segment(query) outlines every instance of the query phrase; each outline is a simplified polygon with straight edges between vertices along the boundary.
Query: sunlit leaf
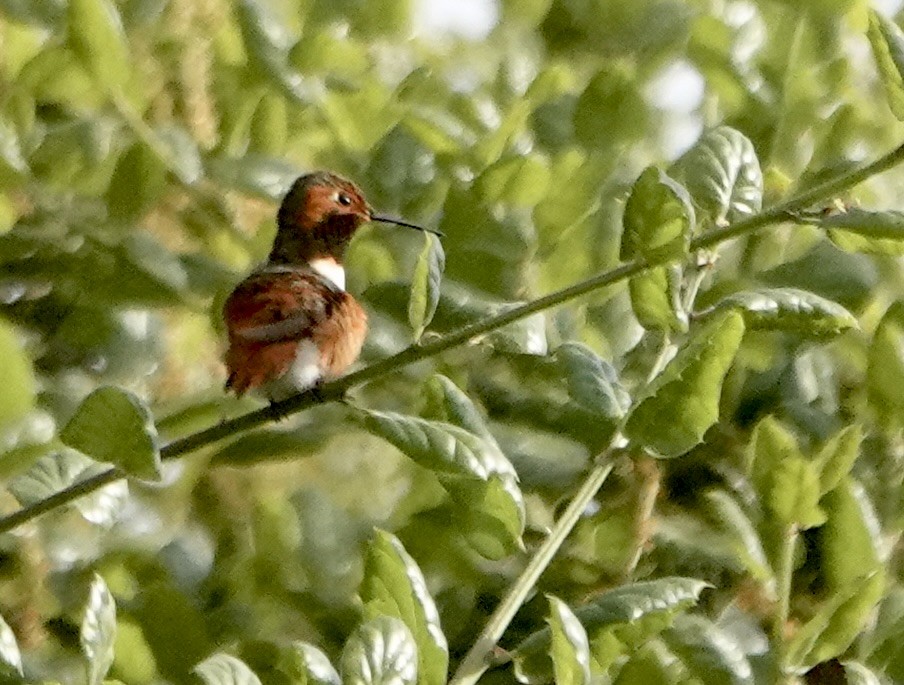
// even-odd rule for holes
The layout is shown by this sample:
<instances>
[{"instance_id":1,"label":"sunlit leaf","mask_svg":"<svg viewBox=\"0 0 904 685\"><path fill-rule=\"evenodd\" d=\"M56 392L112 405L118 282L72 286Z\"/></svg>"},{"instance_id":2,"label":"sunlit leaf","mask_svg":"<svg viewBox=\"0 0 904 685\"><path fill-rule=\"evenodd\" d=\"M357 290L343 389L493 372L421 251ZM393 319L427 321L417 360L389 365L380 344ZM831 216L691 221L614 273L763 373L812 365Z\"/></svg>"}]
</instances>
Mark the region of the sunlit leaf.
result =
<instances>
[{"instance_id":1,"label":"sunlit leaf","mask_svg":"<svg viewBox=\"0 0 904 685\"><path fill-rule=\"evenodd\" d=\"M872 670L865 665L861 663L853 661L843 661L844 671L844 675L847 685L882 685L883 681L878 672Z\"/></svg>"},{"instance_id":2,"label":"sunlit leaf","mask_svg":"<svg viewBox=\"0 0 904 685\"><path fill-rule=\"evenodd\" d=\"M706 492L704 496L709 519L729 536L736 554L752 577L766 585L769 590L773 590L774 577L762 542L754 524L736 500L724 490L714 489Z\"/></svg>"},{"instance_id":3,"label":"sunlit leaf","mask_svg":"<svg viewBox=\"0 0 904 685\"><path fill-rule=\"evenodd\" d=\"M117 163L106 197L111 214L116 220L129 221L138 218L158 201L165 188L166 178L166 168L147 146L142 143L136 143L126 151Z\"/></svg>"},{"instance_id":4,"label":"sunlit leaf","mask_svg":"<svg viewBox=\"0 0 904 685\"><path fill-rule=\"evenodd\" d=\"M704 133L694 146L673 164L669 171L669 175L684 186L689 192L700 215L707 218L711 223L718 226L746 218L759 211L762 205L763 179L756 153L750 140L738 131L726 126L720 126Z\"/></svg>"},{"instance_id":5,"label":"sunlit leaf","mask_svg":"<svg viewBox=\"0 0 904 685\"><path fill-rule=\"evenodd\" d=\"M548 159L537 154L501 159L485 170L475 183L476 189L488 203L501 202L514 206L531 207L535 205L545 196L551 180L551 175Z\"/></svg>"},{"instance_id":6,"label":"sunlit leaf","mask_svg":"<svg viewBox=\"0 0 904 685\"><path fill-rule=\"evenodd\" d=\"M150 411L136 396L124 390L110 386L97 389L86 398L60 434L60 438L66 444L100 461L112 463L131 475L146 479L157 480L161 477L161 463L156 429Z\"/></svg>"},{"instance_id":7,"label":"sunlit leaf","mask_svg":"<svg viewBox=\"0 0 904 685\"><path fill-rule=\"evenodd\" d=\"M900 120L904 120L904 34L897 25L871 8L869 12L869 27L867 33L885 90L892 113Z\"/></svg>"},{"instance_id":8,"label":"sunlit leaf","mask_svg":"<svg viewBox=\"0 0 904 685\"><path fill-rule=\"evenodd\" d=\"M616 371L612 365L599 357L584 344L570 342L559 346L554 354L567 383L569 394L574 401L596 414L611 419L623 417L630 405L630 397L620 382Z\"/></svg>"},{"instance_id":9,"label":"sunlit leaf","mask_svg":"<svg viewBox=\"0 0 904 685\"><path fill-rule=\"evenodd\" d=\"M69 41L72 48L101 86L115 93L126 85L130 75L130 67L129 52L117 6L109 0L71 0L68 4L68 19Z\"/></svg>"},{"instance_id":10,"label":"sunlit leaf","mask_svg":"<svg viewBox=\"0 0 904 685\"><path fill-rule=\"evenodd\" d=\"M844 428L830 439L817 455L815 461L820 473L821 494L825 494L835 488L849 474L858 455L863 435L859 425L852 425Z\"/></svg>"},{"instance_id":11,"label":"sunlit leaf","mask_svg":"<svg viewBox=\"0 0 904 685\"><path fill-rule=\"evenodd\" d=\"M424 330L430 323L436 310L439 299L442 276L445 266L445 256L440 239L428 233L425 236L425 243L417 262L412 279L411 294L408 307L408 314L409 322L414 332L415 340L419 340Z\"/></svg>"},{"instance_id":12,"label":"sunlit leaf","mask_svg":"<svg viewBox=\"0 0 904 685\"><path fill-rule=\"evenodd\" d=\"M834 593L812 618L799 629L788 645L788 662L795 671L802 673L817 664L840 655L844 652L862 629L879 600L885 586L884 572L880 571L866 575Z\"/></svg>"},{"instance_id":13,"label":"sunlit leaf","mask_svg":"<svg viewBox=\"0 0 904 685\"><path fill-rule=\"evenodd\" d=\"M244 662L228 654L220 653L211 656L195 666L193 670L207 685L261 685L258 677Z\"/></svg>"},{"instance_id":14,"label":"sunlit leaf","mask_svg":"<svg viewBox=\"0 0 904 685\"><path fill-rule=\"evenodd\" d=\"M0 675L7 677L23 676L23 671L21 655L16 638L13 632L2 616L0 616Z\"/></svg>"},{"instance_id":15,"label":"sunlit leaf","mask_svg":"<svg viewBox=\"0 0 904 685\"><path fill-rule=\"evenodd\" d=\"M678 257L686 252L689 239L695 224L695 218L690 196L684 188L656 167L648 167L635 182L627 201L623 218L623 231L621 245L621 259L627 260L639 255L651 260L665 256Z\"/></svg>"},{"instance_id":16,"label":"sunlit leaf","mask_svg":"<svg viewBox=\"0 0 904 685\"><path fill-rule=\"evenodd\" d=\"M116 630L116 608L114 600L102 577L95 574L89 590L88 600L81 625L80 642L83 654L87 662L88 685L101 685L113 661Z\"/></svg>"},{"instance_id":17,"label":"sunlit leaf","mask_svg":"<svg viewBox=\"0 0 904 685\"><path fill-rule=\"evenodd\" d=\"M682 662L691 674L704 683L723 683L727 685L752 685L756 682L751 664L741 647L735 643L720 627L702 616L679 614L675 620L674 626L663 633L662 639L671 650L681 658Z\"/></svg>"},{"instance_id":18,"label":"sunlit leaf","mask_svg":"<svg viewBox=\"0 0 904 685\"><path fill-rule=\"evenodd\" d=\"M318 648L308 643L302 642L294 642L291 647L288 663L282 667L294 681L310 685L340 685L341 681L340 676L326 655Z\"/></svg>"},{"instance_id":19,"label":"sunlit leaf","mask_svg":"<svg viewBox=\"0 0 904 685\"><path fill-rule=\"evenodd\" d=\"M638 642L665 629L675 613L688 608L697 602L702 591L709 586L706 582L690 578L668 577L655 580L626 584L605 593L587 604L575 609L574 614L591 637L607 629L624 629L627 633L636 632ZM552 674L548 651L550 646L551 632L549 627L534 633L520 643L514 653L515 670L519 680L526 683L548 682ZM662 621L650 620L661 617Z\"/></svg>"},{"instance_id":20,"label":"sunlit leaf","mask_svg":"<svg viewBox=\"0 0 904 685\"><path fill-rule=\"evenodd\" d=\"M439 621L439 615L420 569L396 537L387 532L378 530L368 550L360 593L364 604L365 619L381 616L391 616L403 620L417 643L419 682L423 685L441 685L447 681L448 646Z\"/></svg>"},{"instance_id":21,"label":"sunlit leaf","mask_svg":"<svg viewBox=\"0 0 904 685\"><path fill-rule=\"evenodd\" d=\"M849 311L839 304L811 292L790 288L769 288L735 293L724 299L717 305L717 309L736 308L742 312L747 328L752 329L777 330L787 330L811 336L828 336L838 334L846 330L859 328L857 320Z\"/></svg>"},{"instance_id":22,"label":"sunlit leaf","mask_svg":"<svg viewBox=\"0 0 904 685\"><path fill-rule=\"evenodd\" d=\"M251 121L250 132L250 143L253 149L264 155L278 156L285 147L288 135L289 123L288 119L289 115L286 99L276 93L265 93L262 97L255 110Z\"/></svg>"},{"instance_id":23,"label":"sunlit leaf","mask_svg":"<svg viewBox=\"0 0 904 685\"><path fill-rule=\"evenodd\" d=\"M731 311L703 325L679 351L663 371L650 385L631 413L625 428L626 436L661 457L675 457L684 453L703 440L704 433L718 420L722 383L733 361L744 333L744 323L740 314ZM669 416L668 421L663 421L663 416Z\"/></svg>"},{"instance_id":24,"label":"sunlit leaf","mask_svg":"<svg viewBox=\"0 0 904 685\"><path fill-rule=\"evenodd\" d=\"M876 328L867 357L867 372L866 376L868 395L871 407L889 427L901 426L904 415L904 395L901 391L904 386L904 303L896 302L889 307Z\"/></svg>"},{"instance_id":25,"label":"sunlit leaf","mask_svg":"<svg viewBox=\"0 0 904 685\"><path fill-rule=\"evenodd\" d=\"M4 185L12 180L28 173L28 167L22 151L19 138L13 125L0 114L0 182Z\"/></svg>"},{"instance_id":26,"label":"sunlit leaf","mask_svg":"<svg viewBox=\"0 0 904 685\"><path fill-rule=\"evenodd\" d=\"M24 417L34 406L37 390L36 381L31 363L15 330L4 319L0 319L0 358L4 359L0 367L0 387L4 388L0 396L0 426L7 425Z\"/></svg>"},{"instance_id":27,"label":"sunlit leaf","mask_svg":"<svg viewBox=\"0 0 904 685\"><path fill-rule=\"evenodd\" d=\"M759 495L764 501L770 496L774 475L778 467L781 463L790 459L803 459L796 438L777 420L773 416L768 416L756 425L747 449L747 457L748 473Z\"/></svg>"},{"instance_id":28,"label":"sunlit leaf","mask_svg":"<svg viewBox=\"0 0 904 685\"><path fill-rule=\"evenodd\" d=\"M768 503L770 510L782 525L793 525L802 529L818 526L825 522L826 518L825 512L819 507L820 492L819 483L819 475L813 463L801 457L790 457L782 460L776 467L773 477Z\"/></svg>"},{"instance_id":29,"label":"sunlit leaf","mask_svg":"<svg viewBox=\"0 0 904 685\"><path fill-rule=\"evenodd\" d=\"M828 230L829 237L839 248L851 252L861 252L871 254L899 256L904 254L904 212L892 210L880 211L870 211L852 207L843 212L820 219L819 225Z\"/></svg>"},{"instance_id":30,"label":"sunlit leaf","mask_svg":"<svg viewBox=\"0 0 904 685\"><path fill-rule=\"evenodd\" d=\"M418 676L418 662L417 645L409 630L401 620L392 617L382 616L370 620L361 625L349 638L345 645L341 659L341 671L343 685L414 685Z\"/></svg>"},{"instance_id":31,"label":"sunlit leaf","mask_svg":"<svg viewBox=\"0 0 904 685\"><path fill-rule=\"evenodd\" d=\"M569 607L557 597L549 596L550 613L547 619L551 633L550 655L552 659L556 685L586 685L590 683L590 657L589 644L586 631Z\"/></svg>"},{"instance_id":32,"label":"sunlit leaf","mask_svg":"<svg viewBox=\"0 0 904 685\"><path fill-rule=\"evenodd\" d=\"M865 574L879 568L883 543L876 513L863 488L849 477L845 477L822 499L821 504L827 515L827 521L820 531L819 545L824 563L823 573L828 587L840 590L847 587Z\"/></svg>"},{"instance_id":33,"label":"sunlit leaf","mask_svg":"<svg viewBox=\"0 0 904 685\"><path fill-rule=\"evenodd\" d=\"M639 322L645 329L666 331L685 332L688 327L688 318L680 299L681 267L676 265L651 268L629 280L629 291L633 311Z\"/></svg>"}]
</instances>

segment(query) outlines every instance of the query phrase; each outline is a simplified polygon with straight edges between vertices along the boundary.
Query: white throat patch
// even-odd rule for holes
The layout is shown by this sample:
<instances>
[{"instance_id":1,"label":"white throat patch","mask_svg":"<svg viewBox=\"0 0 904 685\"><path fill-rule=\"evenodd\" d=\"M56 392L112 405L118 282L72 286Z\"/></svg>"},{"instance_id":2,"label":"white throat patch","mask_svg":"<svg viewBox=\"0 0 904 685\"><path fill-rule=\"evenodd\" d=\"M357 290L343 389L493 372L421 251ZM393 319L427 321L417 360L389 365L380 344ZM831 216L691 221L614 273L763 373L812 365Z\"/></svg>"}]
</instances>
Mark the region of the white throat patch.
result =
<instances>
[{"instance_id":1,"label":"white throat patch","mask_svg":"<svg viewBox=\"0 0 904 685\"><path fill-rule=\"evenodd\" d=\"M310 266L319 274L330 281L340 289L345 291L345 271L343 266L339 264L331 257L314 259L310 261Z\"/></svg>"}]
</instances>

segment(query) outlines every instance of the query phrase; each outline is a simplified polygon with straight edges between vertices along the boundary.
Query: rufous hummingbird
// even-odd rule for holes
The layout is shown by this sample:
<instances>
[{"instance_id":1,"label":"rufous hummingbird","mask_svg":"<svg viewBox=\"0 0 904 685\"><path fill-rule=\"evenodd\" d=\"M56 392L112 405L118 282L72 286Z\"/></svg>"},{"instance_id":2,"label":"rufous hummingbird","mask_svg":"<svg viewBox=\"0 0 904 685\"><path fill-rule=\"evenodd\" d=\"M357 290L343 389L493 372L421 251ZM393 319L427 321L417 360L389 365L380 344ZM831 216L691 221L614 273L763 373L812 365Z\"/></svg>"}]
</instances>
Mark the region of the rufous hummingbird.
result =
<instances>
[{"instance_id":1,"label":"rufous hummingbird","mask_svg":"<svg viewBox=\"0 0 904 685\"><path fill-rule=\"evenodd\" d=\"M440 234L405 221L376 214L354 183L332 173L321 171L301 176L295 181L279 208L275 241L267 261L236 286L225 303L224 315L229 345L225 358L228 374L226 388L239 395L255 390L271 401L277 401L340 376L359 356L367 331L367 316L360 304L345 289L344 253L356 230L366 222L383 222Z\"/></svg>"}]
</instances>

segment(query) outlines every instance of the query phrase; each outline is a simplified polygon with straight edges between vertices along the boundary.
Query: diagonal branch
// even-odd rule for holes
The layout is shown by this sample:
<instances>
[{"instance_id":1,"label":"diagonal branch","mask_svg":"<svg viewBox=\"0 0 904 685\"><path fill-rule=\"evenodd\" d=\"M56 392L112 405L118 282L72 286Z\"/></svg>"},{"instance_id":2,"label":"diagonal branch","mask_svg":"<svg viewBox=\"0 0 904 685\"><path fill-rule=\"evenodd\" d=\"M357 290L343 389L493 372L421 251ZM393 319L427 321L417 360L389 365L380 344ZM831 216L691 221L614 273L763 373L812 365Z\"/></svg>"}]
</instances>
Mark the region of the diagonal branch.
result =
<instances>
[{"instance_id":1,"label":"diagonal branch","mask_svg":"<svg viewBox=\"0 0 904 685\"><path fill-rule=\"evenodd\" d=\"M294 414L320 403L340 399L347 390L386 375L415 362L430 358L511 323L635 276L651 268L668 263L670 258L645 261L640 259L627 262L615 268L497 315L472 323L426 344L409 347L396 354L322 386L318 392L307 391L271 406L254 411L170 442L161 449L162 459L173 459L272 421L274 417ZM853 171L842 173L773 207L726 227L710 231L693 239L690 244L691 251L708 248L787 220L796 212L810 207L904 162L904 143L882 157ZM74 484L44 499L22 508L0 520L0 533L7 532L45 513L63 506L127 475L120 470L112 468L86 480Z\"/></svg>"}]
</instances>

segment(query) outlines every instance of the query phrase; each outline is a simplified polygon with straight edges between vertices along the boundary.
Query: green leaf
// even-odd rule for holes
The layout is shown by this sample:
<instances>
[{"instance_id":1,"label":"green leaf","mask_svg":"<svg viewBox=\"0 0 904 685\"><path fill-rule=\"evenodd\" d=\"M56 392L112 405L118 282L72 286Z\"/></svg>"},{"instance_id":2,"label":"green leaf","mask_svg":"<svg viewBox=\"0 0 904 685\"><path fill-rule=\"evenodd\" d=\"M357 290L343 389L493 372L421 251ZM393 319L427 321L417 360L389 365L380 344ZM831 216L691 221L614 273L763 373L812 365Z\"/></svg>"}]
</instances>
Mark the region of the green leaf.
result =
<instances>
[{"instance_id":1,"label":"green leaf","mask_svg":"<svg viewBox=\"0 0 904 685\"><path fill-rule=\"evenodd\" d=\"M637 80L629 68L612 60L607 60L603 67L590 81L578 99L574 111L574 130L577 140L587 148L610 151L614 142L620 142L640 136L644 130L648 116L648 107L639 89Z\"/></svg>"},{"instance_id":2,"label":"green leaf","mask_svg":"<svg viewBox=\"0 0 904 685\"><path fill-rule=\"evenodd\" d=\"M904 385L904 303L896 302L890 306L878 324L868 353L866 374L868 395L872 408L890 428L900 427L904 416L904 393L900 392Z\"/></svg>"},{"instance_id":3,"label":"green leaf","mask_svg":"<svg viewBox=\"0 0 904 685\"><path fill-rule=\"evenodd\" d=\"M640 642L665 629L675 613L685 610L697 602L702 591L709 586L706 582L690 578L667 577L660 579L627 584L604 593L590 603L577 608L574 613L591 638L607 630L617 631L623 639ZM520 643L513 654L516 674L520 682L531 683L548 682L552 674L548 654L551 638L551 631L548 627L532 634Z\"/></svg>"},{"instance_id":4,"label":"green leaf","mask_svg":"<svg viewBox=\"0 0 904 685\"><path fill-rule=\"evenodd\" d=\"M7 487L22 506L29 506L49 497L81 481L86 480L104 471L106 467L91 460L75 450L62 450L61 452L43 457L34 464L28 471L10 482ZM86 497L75 500L72 504L86 520L99 525L108 525L114 522L118 516L128 495L128 484L124 481L112 483Z\"/></svg>"},{"instance_id":5,"label":"green leaf","mask_svg":"<svg viewBox=\"0 0 904 685\"><path fill-rule=\"evenodd\" d=\"M898 26L874 10L869 10L869 25L867 33L879 71L880 77L885 87L889 105L894 116L900 120L904 120L904 34Z\"/></svg>"},{"instance_id":6,"label":"green leaf","mask_svg":"<svg viewBox=\"0 0 904 685\"><path fill-rule=\"evenodd\" d=\"M841 589L848 586L862 576L880 567L881 533L875 511L862 487L845 475L832 491L824 496L821 503L827 515L827 521L820 531L819 546L823 561L823 572L828 588Z\"/></svg>"},{"instance_id":7,"label":"green leaf","mask_svg":"<svg viewBox=\"0 0 904 685\"><path fill-rule=\"evenodd\" d=\"M495 443L495 439L489 429L484 418L469 397L448 378L440 374L434 374L427 382L425 390L426 396L430 402L433 412L431 416L460 427L485 439Z\"/></svg>"},{"instance_id":8,"label":"green leaf","mask_svg":"<svg viewBox=\"0 0 904 685\"><path fill-rule=\"evenodd\" d=\"M819 475L813 463L801 457L791 457L783 460L776 467L767 504L782 525L793 525L801 529L806 529L822 525L826 519L825 513L819 506L820 491L819 482Z\"/></svg>"},{"instance_id":9,"label":"green leaf","mask_svg":"<svg viewBox=\"0 0 904 685\"><path fill-rule=\"evenodd\" d=\"M735 499L728 493L723 490L709 490L703 496L709 520L727 535L738 558L751 577L767 586L770 591L774 591L774 577L760 537L754 524Z\"/></svg>"},{"instance_id":10,"label":"green leaf","mask_svg":"<svg viewBox=\"0 0 904 685\"><path fill-rule=\"evenodd\" d=\"M475 181L475 188L487 204L500 202L517 207L533 207L545 197L551 180L550 161L545 157L535 153L527 155L501 159L486 169Z\"/></svg>"},{"instance_id":11,"label":"green leaf","mask_svg":"<svg viewBox=\"0 0 904 685\"><path fill-rule=\"evenodd\" d=\"M120 388L108 386L95 390L82 402L59 436L63 443L99 461L112 463L130 475L144 479L157 480L161 478L162 468L156 428L149 410L136 396Z\"/></svg>"},{"instance_id":12,"label":"green leaf","mask_svg":"<svg viewBox=\"0 0 904 685\"><path fill-rule=\"evenodd\" d=\"M415 641L406 625L397 618L382 616L370 620L361 625L349 638L343 650L341 658L342 685L414 685L418 675L418 655Z\"/></svg>"},{"instance_id":13,"label":"green leaf","mask_svg":"<svg viewBox=\"0 0 904 685\"><path fill-rule=\"evenodd\" d=\"M773 416L768 416L756 425L747 448L747 456L748 472L761 500L766 501L770 496L775 471L782 462L792 459L803 458L798 446L796 438Z\"/></svg>"},{"instance_id":14,"label":"green leaf","mask_svg":"<svg viewBox=\"0 0 904 685\"><path fill-rule=\"evenodd\" d=\"M629 655L628 661L623 662L612 685L650 685L654 683L658 685L678 685L683 682L681 678L680 667L674 654L672 654L660 640L651 640Z\"/></svg>"},{"instance_id":15,"label":"green leaf","mask_svg":"<svg viewBox=\"0 0 904 685\"><path fill-rule=\"evenodd\" d=\"M630 396L621 384L616 371L612 365L598 356L588 347L580 343L569 342L561 345L555 350L555 357L561 371L567 382L569 394L574 401L591 412L609 419L617 419L623 417L630 406Z\"/></svg>"},{"instance_id":16,"label":"green leaf","mask_svg":"<svg viewBox=\"0 0 904 685\"><path fill-rule=\"evenodd\" d=\"M207 685L261 685L260 679L243 661L230 655L222 653L216 653L195 666L193 670Z\"/></svg>"},{"instance_id":17,"label":"green leaf","mask_svg":"<svg viewBox=\"0 0 904 685\"><path fill-rule=\"evenodd\" d=\"M714 309L719 310L736 308L743 312L746 328L757 330L787 330L818 337L836 335L847 330L860 328L857 319L849 311L839 304L808 291L791 288L766 288L732 294L719 302Z\"/></svg>"},{"instance_id":18,"label":"green leaf","mask_svg":"<svg viewBox=\"0 0 904 685\"><path fill-rule=\"evenodd\" d=\"M862 630L880 599L885 586L884 573L879 571L864 576L834 594L819 610L794 636L788 645L787 660L792 669L799 673L805 672L817 664L839 656L846 650Z\"/></svg>"},{"instance_id":19,"label":"green leaf","mask_svg":"<svg viewBox=\"0 0 904 685\"><path fill-rule=\"evenodd\" d=\"M843 212L820 219L819 224L822 228L827 229L829 237L834 244L845 251L872 254L898 256L904 254L904 212L891 210L883 211L870 211L852 207Z\"/></svg>"},{"instance_id":20,"label":"green leaf","mask_svg":"<svg viewBox=\"0 0 904 685\"><path fill-rule=\"evenodd\" d=\"M648 330L686 332L688 327L688 318L680 300L680 285L682 270L679 265L655 267L629 279L629 290L632 308L640 324Z\"/></svg>"},{"instance_id":21,"label":"green leaf","mask_svg":"<svg viewBox=\"0 0 904 685\"><path fill-rule=\"evenodd\" d=\"M129 61L129 52L121 20L116 5L109 0L71 0L68 4L68 28L70 45L100 86L115 94L123 89L130 77Z\"/></svg>"},{"instance_id":22,"label":"green leaf","mask_svg":"<svg viewBox=\"0 0 904 685\"><path fill-rule=\"evenodd\" d=\"M726 126L720 126L705 132L695 145L677 160L669 170L670 176L687 189L691 196L700 218L706 218L712 225L721 226L749 217L761 209L763 194L763 179L756 153L750 140L738 131Z\"/></svg>"},{"instance_id":23,"label":"green leaf","mask_svg":"<svg viewBox=\"0 0 904 685\"><path fill-rule=\"evenodd\" d=\"M819 452L814 460L820 473L820 493L824 495L838 486L846 476L848 476L858 455L863 436L859 425L852 425L844 428L831 438Z\"/></svg>"},{"instance_id":24,"label":"green leaf","mask_svg":"<svg viewBox=\"0 0 904 685\"><path fill-rule=\"evenodd\" d=\"M844 676L846 680L846 685L882 685L883 680L878 672L872 670L865 665L861 663L853 661L843 661L844 671Z\"/></svg>"},{"instance_id":25,"label":"green leaf","mask_svg":"<svg viewBox=\"0 0 904 685\"><path fill-rule=\"evenodd\" d=\"M118 161L106 195L106 200L112 217L116 220L126 222L135 220L155 205L162 195L166 185L166 168L152 151L144 143L136 143L130 147Z\"/></svg>"},{"instance_id":26,"label":"green leaf","mask_svg":"<svg viewBox=\"0 0 904 685\"><path fill-rule=\"evenodd\" d=\"M0 114L0 185L4 185L27 175L29 171L27 163L23 154L20 141L14 126Z\"/></svg>"},{"instance_id":27,"label":"green leaf","mask_svg":"<svg viewBox=\"0 0 904 685\"><path fill-rule=\"evenodd\" d=\"M498 560L524 548L521 538L525 524L525 512L523 496L515 479L504 475L491 475L486 482L478 481L440 479L456 504L454 512L456 527L475 550L487 559Z\"/></svg>"},{"instance_id":28,"label":"green leaf","mask_svg":"<svg viewBox=\"0 0 904 685\"><path fill-rule=\"evenodd\" d=\"M13 632L2 616L0 616L0 674L4 679L17 676L22 677L23 673L21 654L15 636Z\"/></svg>"},{"instance_id":29,"label":"green leaf","mask_svg":"<svg viewBox=\"0 0 904 685\"><path fill-rule=\"evenodd\" d=\"M0 366L0 387L4 388L0 395L0 427L4 427L18 421L24 417L34 408L37 390L36 381L31 363L20 342L15 329L4 320L0 318L0 359L4 360Z\"/></svg>"},{"instance_id":30,"label":"green leaf","mask_svg":"<svg viewBox=\"0 0 904 685\"><path fill-rule=\"evenodd\" d=\"M417 463L435 472L443 486L459 507L455 515L464 519L465 525L458 527L480 553L491 558L500 558L520 547L525 518L523 498L517 484L517 473L492 438L482 437L450 424L387 412L359 410L366 429L390 442Z\"/></svg>"},{"instance_id":31,"label":"green leaf","mask_svg":"<svg viewBox=\"0 0 904 685\"><path fill-rule=\"evenodd\" d=\"M417 463L440 474L483 480L494 474L516 478L515 470L496 444L454 425L388 412L360 410L366 429L387 440Z\"/></svg>"},{"instance_id":32,"label":"green leaf","mask_svg":"<svg viewBox=\"0 0 904 685\"><path fill-rule=\"evenodd\" d=\"M377 530L366 555L364 575L360 592L364 605L365 620L382 616L390 616L402 620L411 632L417 645L418 659L418 682L422 685L442 685L446 682L448 662L448 646L439 621L439 615L420 569L396 537L385 531Z\"/></svg>"},{"instance_id":33,"label":"green leaf","mask_svg":"<svg viewBox=\"0 0 904 685\"><path fill-rule=\"evenodd\" d=\"M408 307L408 314L409 322L414 332L415 340L419 340L425 329L430 323L435 313L439 298L442 276L445 266L445 255L440 240L429 233L425 233L425 243L417 262L412 279L411 294Z\"/></svg>"},{"instance_id":34,"label":"green leaf","mask_svg":"<svg viewBox=\"0 0 904 685\"><path fill-rule=\"evenodd\" d=\"M694 212L688 191L656 167L647 167L635 182L627 201L623 218L623 231L621 245L621 260L628 260L640 255L645 259L654 260L666 257L679 257L686 254L690 236L695 224Z\"/></svg>"},{"instance_id":35,"label":"green leaf","mask_svg":"<svg viewBox=\"0 0 904 685\"><path fill-rule=\"evenodd\" d=\"M301 685L340 685L341 681L340 676L327 657L320 649L308 643L298 641L292 643L289 654L281 669L286 672L292 682Z\"/></svg>"},{"instance_id":36,"label":"green leaf","mask_svg":"<svg viewBox=\"0 0 904 685\"><path fill-rule=\"evenodd\" d=\"M666 644L681 660L692 676L705 685L753 685L755 681L753 670L742 648L718 626L703 616L679 614L675 619L674 626L663 633L662 638Z\"/></svg>"},{"instance_id":37,"label":"green leaf","mask_svg":"<svg viewBox=\"0 0 904 685\"><path fill-rule=\"evenodd\" d=\"M113 661L116 630L116 608L114 600L102 577L96 574L89 589L88 601L85 609L80 631L80 641L82 652L87 662L88 685L101 685Z\"/></svg>"},{"instance_id":38,"label":"green leaf","mask_svg":"<svg viewBox=\"0 0 904 685\"><path fill-rule=\"evenodd\" d=\"M250 129L250 148L264 155L278 156L285 148L289 132L289 114L286 99L277 93L267 92L262 97L255 110L251 120Z\"/></svg>"},{"instance_id":39,"label":"green leaf","mask_svg":"<svg viewBox=\"0 0 904 685\"><path fill-rule=\"evenodd\" d=\"M289 51L296 39L289 33L284 24L275 14L269 4L253 0L241 0L236 7L238 21L247 51L253 64L288 96L297 101L305 103L311 100L317 93L317 89L288 65Z\"/></svg>"},{"instance_id":40,"label":"green leaf","mask_svg":"<svg viewBox=\"0 0 904 685\"><path fill-rule=\"evenodd\" d=\"M547 619L551 633L550 655L552 659L556 685L588 685L590 681L590 654L587 633L572 611L564 602L553 596L547 595L550 607L550 613Z\"/></svg>"},{"instance_id":41,"label":"green leaf","mask_svg":"<svg viewBox=\"0 0 904 685\"><path fill-rule=\"evenodd\" d=\"M633 441L661 457L674 457L683 454L702 441L705 433L718 419L722 383L733 361L744 333L743 317L735 311L721 315L700 327L655 380L650 385L631 413L625 428L626 435ZM661 420L668 415L669 421Z\"/></svg>"}]
</instances>

